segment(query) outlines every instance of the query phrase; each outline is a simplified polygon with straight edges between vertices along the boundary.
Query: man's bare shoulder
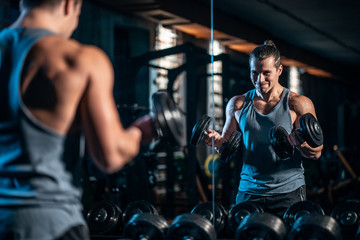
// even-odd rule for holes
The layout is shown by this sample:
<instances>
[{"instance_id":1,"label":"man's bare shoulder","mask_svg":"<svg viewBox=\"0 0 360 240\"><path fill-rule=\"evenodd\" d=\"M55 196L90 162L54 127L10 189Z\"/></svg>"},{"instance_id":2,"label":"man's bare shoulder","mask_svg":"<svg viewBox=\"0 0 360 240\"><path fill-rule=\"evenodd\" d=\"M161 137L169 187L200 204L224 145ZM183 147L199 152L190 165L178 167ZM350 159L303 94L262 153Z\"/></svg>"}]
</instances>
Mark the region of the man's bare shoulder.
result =
<instances>
[{"instance_id":1,"label":"man's bare shoulder","mask_svg":"<svg viewBox=\"0 0 360 240\"><path fill-rule=\"evenodd\" d=\"M243 95L237 95L231 98L228 102L226 106L226 114L229 115L229 114L232 115L236 112L242 108L245 100L245 94Z\"/></svg>"},{"instance_id":2,"label":"man's bare shoulder","mask_svg":"<svg viewBox=\"0 0 360 240\"><path fill-rule=\"evenodd\" d=\"M79 53L82 54L78 57L84 57L89 60L96 61L101 61L105 60L107 61L109 60L108 57L103 50L93 45L89 45L81 44L75 40L71 40L70 43L71 44L72 44L79 49Z\"/></svg>"},{"instance_id":3,"label":"man's bare shoulder","mask_svg":"<svg viewBox=\"0 0 360 240\"><path fill-rule=\"evenodd\" d=\"M60 36L55 35L49 36L42 39L36 44L35 48L38 48L40 57L44 57L47 61L53 63L52 65L59 67L63 66L86 74L87 75L97 72L101 71L106 72L111 72L108 74L112 74L112 65L110 60L103 50L93 45L86 45L79 42L77 40L64 38Z\"/></svg>"},{"instance_id":4,"label":"man's bare shoulder","mask_svg":"<svg viewBox=\"0 0 360 240\"><path fill-rule=\"evenodd\" d=\"M303 95L298 94L294 92L290 92L289 99L289 105L290 109L294 111L298 114L303 114L308 112L312 112L311 113L314 111L314 107L313 103L311 99Z\"/></svg>"},{"instance_id":5,"label":"man's bare shoulder","mask_svg":"<svg viewBox=\"0 0 360 240\"><path fill-rule=\"evenodd\" d=\"M229 100L228 104L233 110L234 111L240 110L242 107L244 103L245 99L245 94L241 95L237 95L233 97Z\"/></svg>"},{"instance_id":6,"label":"man's bare shoulder","mask_svg":"<svg viewBox=\"0 0 360 240\"><path fill-rule=\"evenodd\" d=\"M67 58L71 58L70 60L94 61L97 62L103 60L108 60L108 58L104 52L99 48L95 46L91 45L86 45L81 43L76 40L72 39L68 39L57 35L52 35L43 38L34 46L46 51L49 55L59 57L63 56Z\"/></svg>"}]
</instances>

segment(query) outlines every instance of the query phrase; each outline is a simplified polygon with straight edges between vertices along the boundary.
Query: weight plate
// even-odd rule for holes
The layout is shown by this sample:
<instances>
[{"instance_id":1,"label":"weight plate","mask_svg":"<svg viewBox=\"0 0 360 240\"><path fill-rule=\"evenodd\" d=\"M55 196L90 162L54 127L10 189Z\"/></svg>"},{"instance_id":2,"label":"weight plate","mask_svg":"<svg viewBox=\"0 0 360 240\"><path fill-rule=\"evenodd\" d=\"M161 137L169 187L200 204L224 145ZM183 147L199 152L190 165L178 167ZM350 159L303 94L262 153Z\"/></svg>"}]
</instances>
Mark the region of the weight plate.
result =
<instances>
[{"instance_id":1,"label":"weight plate","mask_svg":"<svg viewBox=\"0 0 360 240\"><path fill-rule=\"evenodd\" d=\"M204 217L214 224L215 229L217 233L221 232L224 228L227 215L226 211L225 211L224 207L216 203L214 205L214 210L213 207L213 202L207 202L199 204L192 209L191 213L195 213ZM212 211L215 210L215 213Z\"/></svg>"},{"instance_id":2,"label":"weight plate","mask_svg":"<svg viewBox=\"0 0 360 240\"><path fill-rule=\"evenodd\" d=\"M293 155L294 151L294 147L289 143L288 139L288 135L289 135L285 129L281 126L275 126L269 130L269 139L272 147L277 156L281 159L287 159L291 157Z\"/></svg>"},{"instance_id":3,"label":"weight plate","mask_svg":"<svg viewBox=\"0 0 360 240\"><path fill-rule=\"evenodd\" d=\"M211 222L207 219L197 214L183 214L176 217L173 222L170 226L167 232L167 240L182 240L186 239L197 240L216 240L216 232L214 227Z\"/></svg>"},{"instance_id":4,"label":"weight plate","mask_svg":"<svg viewBox=\"0 0 360 240\"><path fill-rule=\"evenodd\" d=\"M125 224L131 219L133 215L140 213L148 213L156 215L158 215L158 213L154 206L148 202L143 200L138 200L140 201L135 201L128 204L124 211L122 216L122 220L123 224Z\"/></svg>"},{"instance_id":5,"label":"weight plate","mask_svg":"<svg viewBox=\"0 0 360 240\"><path fill-rule=\"evenodd\" d=\"M284 214L283 219L284 222L286 226L290 229L296 220L305 215L323 215L325 214L321 206L314 202L310 201L301 201L294 204L288 208Z\"/></svg>"},{"instance_id":6,"label":"weight plate","mask_svg":"<svg viewBox=\"0 0 360 240\"><path fill-rule=\"evenodd\" d=\"M102 201L97 203L91 208L87 214L86 218L89 228L90 232L97 234L104 234L118 232L121 224L120 218L121 214L120 208L114 203L105 201Z\"/></svg>"},{"instance_id":7,"label":"weight plate","mask_svg":"<svg viewBox=\"0 0 360 240\"><path fill-rule=\"evenodd\" d=\"M354 239L356 232L360 222L359 218L360 214L360 201L358 200L348 200L337 204L334 208L331 213L331 217L333 217L337 222L340 226L342 230L342 233L345 239Z\"/></svg>"},{"instance_id":8,"label":"weight plate","mask_svg":"<svg viewBox=\"0 0 360 240\"><path fill-rule=\"evenodd\" d=\"M240 147L241 137L241 133L238 131L234 131L231 135L227 142L223 143L225 144L223 149L220 155L220 160L226 163L230 160L231 157L238 151Z\"/></svg>"},{"instance_id":9,"label":"weight plate","mask_svg":"<svg viewBox=\"0 0 360 240\"><path fill-rule=\"evenodd\" d=\"M166 231L169 226L166 220L161 216L148 213L142 213L140 214L135 214L128 222L125 226L123 235L127 238L134 239L159 240L166 240Z\"/></svg>"},{"instance_id":10,"label":"weight plate","mask_svg":"<svg viewBox=\"0 0 360 240\"><path fill-rule=\"evenodd\" d=\"M280 218L272 214L268 213L253 213L253 214L246 216L241 222L235 233L235 239L240 240L266 239L267 240L283 240L287 234L287 230L284 224Z\"/></svg>"},{"instance_id":11,"label":"weight plate","mask_svg":"<svg viewBox=\"0 0 360 240\"><path fill-rule=\"evenodd\" d=\"M312 147L314 148L319 146L323 144L323 133L319 123L315 117L310 113L307 113L302 116L301 117L299 121L299 127L301 134L306 142Z\"/></svg>"},{"instance_id":12,"label":"weight plate","mask_svg":"<svg viewBox=\"0 0 360 240\"><path fill-rule=\"evenodd\" d=\"M336 220L329 216L323 215L304 215L295 222L288 236L288 240L295 240L316 239L320 240L324 239L329 240L342 240L341 230L339 225L337 224Z\"/></svg>"},{"instance_id":13,"label":"weight plate","mask_svg":"<svg viewBox=\"0 0 360 240\"><path fill-rule=\"evenodd\" d=\"M184 116L174 102L169 96L166 91L158 91L152 95L153 110L155 121L155 127L157 128L159 135L166 138L171 142L180 146L186 146L185 132L184 128L185 120Z\"/></svg>"},{"instance_id":14,"label":"weight plate","mask_svg":"<svg viewBox=\"0 0 360 240\"><path fill-rule=\"evenodd\" d=\"M202 141L206 131L209 129L210 121L211 123L211 118L207 115L203 115L199 121L195 124L192 130L191 140L190 141L191 145L195 146L195 147Z\"/></svg>"},{"instance_id":15,"label":"weight plate","mask_svg":"<svg viewBox=\"0 0 360 240\"><path fill-rule=\"evenodd\" d=\"M227 219L227 229L229 233L235 233L235 232L237 228L240 224L243 219L247 216L254 213L260 213L264 212L262 208L258 205L256 203L250 202L243 202L238 204L231 208L228 214Z\"/></svg>"}]
</instances>

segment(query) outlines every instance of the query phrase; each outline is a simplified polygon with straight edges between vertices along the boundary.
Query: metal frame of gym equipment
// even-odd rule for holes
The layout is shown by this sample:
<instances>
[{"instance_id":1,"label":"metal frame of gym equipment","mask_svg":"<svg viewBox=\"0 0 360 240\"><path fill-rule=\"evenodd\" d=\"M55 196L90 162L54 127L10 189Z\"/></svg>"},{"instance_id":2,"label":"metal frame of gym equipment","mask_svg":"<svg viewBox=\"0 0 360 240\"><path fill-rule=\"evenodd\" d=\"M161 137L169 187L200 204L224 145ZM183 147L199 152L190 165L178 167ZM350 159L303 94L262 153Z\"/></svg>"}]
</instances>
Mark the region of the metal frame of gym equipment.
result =
<instances>
[{"instance_id":1,"label":"metal frame of gym equipment","mask_svg":"<svg viewBox=\"0 0 360 240\"><path fill-rule=\"evenodd\" d=\"M199 69L210 63L210 55L207 54L205 50L195 46L190 43L184 43L184 44L166 49L148 52L135 58L131 59L130 66L131 66L129 75L131 80L135 79L138 71L143 67L159 67L149 64L149 61L170 55L184 53L185 63L176 68L168 69L168 81L169 79L167 90L172 97L173 89L173 85L175 80L180 73L185 72L186 74L186 127L187 142L189 142L192 129L201 114L198 110L200 107L194 96L198 95L199 85L198 81L200 73ZM187 191L189 209L198 204L199 200L198 189L200 187L198 183L197 176L199 176L200 168L196 156L196 149L192 147L186 147L186 158L188 188ZM168 205L166 208L166 213L167 217L174 217L174 190L173 188L175 180L171 173L167 175L166 193L166 197ZM172 154L168 154L167 168L169 173L173 172L172 158ZM228 59L225 54L214 57L216 61L221 60L225 65ZM223 81L223 86L226 86L227 73L226 67L222 74L225 81ZM202 186L206 185L200 175L200 182L203 182ZM225 91L224 96L228 93ZM209 196L205 191L205 195ZM223 90L228 89L224 87Z\"/></svg>"}]
</instances>

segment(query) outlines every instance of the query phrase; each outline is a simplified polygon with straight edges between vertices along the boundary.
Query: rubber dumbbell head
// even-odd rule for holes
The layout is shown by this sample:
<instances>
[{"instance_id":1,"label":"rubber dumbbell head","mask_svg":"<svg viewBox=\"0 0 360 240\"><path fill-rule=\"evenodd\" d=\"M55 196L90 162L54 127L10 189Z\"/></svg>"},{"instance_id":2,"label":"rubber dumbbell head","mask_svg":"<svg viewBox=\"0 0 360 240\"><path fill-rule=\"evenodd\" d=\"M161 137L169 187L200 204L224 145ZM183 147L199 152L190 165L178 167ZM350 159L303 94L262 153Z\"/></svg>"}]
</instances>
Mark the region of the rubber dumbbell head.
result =
<instances>
[{"instance_id":1,"label":"rubber dumbbell head","mask_svg":"<svg viewBox=\"0 0 360 240\"><path fill-rule=\"evenodd\" d=\"M277 156L281 159L287 159L291 157L294 153L294 146L291 145L288 139L289 134L287 132L283 127L279 126L274 126L276 127L271 128L269 134L269 139L272 147Z\"/></svg>"},{"instance_id":2,"label":"rubber dumbbell head","mask_svg":"<svg viewBox=\"0 0 360 240\"><path fill-rule=\"evenodd\" d=\"M288 208L284 214L283 219L284 222L286 226L290 229L296 220L305 215L325 215L324 211L320 205L314 202L310 201L299 201Z\"/></svg>"},{"instance_id":3,"label":"rubber dumbbell head","mask_svg":"<svg viewBox=\"0 0 360 240\"><path fill-rule=\"evenodd\" d=\"M236 205L230 209L228 214L227 217L227 230L230 234L234 234L237 228L240 224L243 219L247 216L254 213L260 213L264 212L262 208L257 204L252 202L243 202Z\"/></svg>"},{"instance_id":4,"label":"rubber dumbbell head","mask_svg":"<svg viewBox=\"0 0 360 240\"><path fill-rule=\"evenodd\" d=\"M192 133L190 143L195 147L202 141L205 135L206 133L207 135L207 129L209 129L209 126L211 122L211 118L207 115L203 115L199 121L195 124L192 130Z\"/></svg>"},{"instance_id":5,"label":"rubber dumbbell head","mask_svg":"<svg viewBox=\"0 0 360 240\"><path fill-rule=\"evenodd\" d=\"M204 217L214 224L214 227L217 233L221 232L224 228L227 216L227 214L223 206L220 205L216 203L210 202L207 202L199 204L192 209L191 213L195 213ZM216 211L214 213L213 209L214 210Z\"/></svg>"},{"instance_id":6,"label":"rubber dumbbell head","mask_svg":"<svg viewBox=\"0 0 360 240\"><path fill-rule=\"evenodd\" d=\"M132 217L125 226L123 236L130 239L141 240L166 240L166 231L169 226L166 220L162 216L149 213L139 213L132 216Z\"/></svg>"},{"instance_id":7,"label":"rubber dumbbell head","mask_svg":"<svg viewBox=\"0 0 360 240\"><path fill-rule=\"evenodd\" d=\"M331 217L333 217L337 222L340 225L342 233L345 239L354 239L358 228L360 223L360 200L354 199L351 199L344 201L337 204L333 209L331 213Z\"/></svg>"},{"instance_id":8,"label":"rubber dumbbell head","mask_svg":"<svg viewBox=\"0 0 360 240\"><path fill-rule=\"evenodd\" d=\"M118 233L121 228L121 211L119 207L115 204L111 202L106 201L102 201L95 204L87 213L86 218L89 228L90 232L94 234L111 234Z\"/></svg>"},{"instance_id":9,"label":"rubber dumbbell head","mask_svg":"<svg viewBox=\"0 0 360 240\"><path fill-rule=\"evenodd\" d=\"M307 113L302 116L301 117L299 121L299 129L301 134L303 138L310 146L314 148L319 146L323 144L323 133L319 123L315 117L310 113Z\"/></svg>"},{"instance_id":10,"label":"rubber dumbbell head","mask_svg":"<svg viewBox=\"0 0 360 240\"><path fill-rule=\"evenodd\" d=\"M235 155L240 148L241 144L241 133L238 131L234 131L231 135L228 141L225 142L221 148L222 149L220 153L220 160L226 163L230 160L231 157Z\"/></svg>"},{"instance_id":11,"label":"rubber dumbbell head","mask_svg":"<svg viewBox=\"0 0 360 240\"><path fill-rule=\"evenodd\" d=\"M339 240L343 240L340 227L337 223L332 217L324 215L304 215L295 222L291 230L288 235L288 240L310 239L314 239Z\"/></svg>"},{"instance_id":12,"label":"rubber dumbbell head","mask_svg":"<svg viewBox=\"0 0 360 240\"><path fill-rule=\"evenodd\" d=\"M174 219L167 232L167 240L177 240L181 239L188 240L216 240L217 237L215 229L211 222L207 219L197 214L190 214L186 213L178 216Z\"/></svg>"},{"instance_id":13,"label":"rubber dumbbell head","mask_svg":"<svg viewBox=\"0 0 360 240\"><path fill-rule=\"evenodd\" d=\"M235 240L252 239L264 239L283 240L287 234L287 230L284 224L280 218L272 214L268 213L255 213L245 217L241 222L235 233Z\"/></svg>"},{"instance_id":14,"label":"rubber dumbbell head","mask_svg":"<svg viewBox=\"0 0 360 240\"><path fill-rule=\"evenodd\" d=\"M180 146L185 146L186 144L185 133L184 129L185 119L183 114L169 95L166 91L158 91L152 95L154 125L156 129L159 136L167 139L171 142Z\"/></svg>"},{"instance_id":15,"label":"rubber dumbbell head","mask_svg":"<svg viewBox=\"0 0 360 240\"><path fill-rule=\"evenodd\" d=\"M154 206L148 202L143 200L139 200L139 201L130 202L126 207L122 215L122 220L123 224L126 224L135 214L144 213L148 213L156 215L158 215L158 212Z\"/></svg>"}]
</instances>

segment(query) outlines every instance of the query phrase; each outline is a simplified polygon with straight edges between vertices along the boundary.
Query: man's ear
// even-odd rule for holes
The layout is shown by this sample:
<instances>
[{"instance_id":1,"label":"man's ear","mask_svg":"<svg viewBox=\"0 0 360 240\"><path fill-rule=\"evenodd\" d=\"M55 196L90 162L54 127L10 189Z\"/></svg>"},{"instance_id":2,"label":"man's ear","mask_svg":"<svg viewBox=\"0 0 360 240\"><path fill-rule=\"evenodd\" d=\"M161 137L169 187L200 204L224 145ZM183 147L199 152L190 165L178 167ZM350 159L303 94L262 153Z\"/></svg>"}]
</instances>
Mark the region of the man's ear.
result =
<instances>
[{"instance_id":1,"label":"man's ear","mask_svg":"<svg viewBox=\"0 0 360 240\"><path fill-rule=\"evenodd\" d=\"M283 65L280 65L277 71L278 71L278 72L279 77L282 73L283 69Z\"/></svg>"},{"instance_id":2,"label":"man's ear","mask_svg":"<svg viewBox=\"0 0 360 240\"><path fill-rule=\"evenodd\" d=\"M68 15L70 12L72 7L73 9L74 5L74 0L64 0L64 11L65 15Z\"/></svg>"}]
</instances>

